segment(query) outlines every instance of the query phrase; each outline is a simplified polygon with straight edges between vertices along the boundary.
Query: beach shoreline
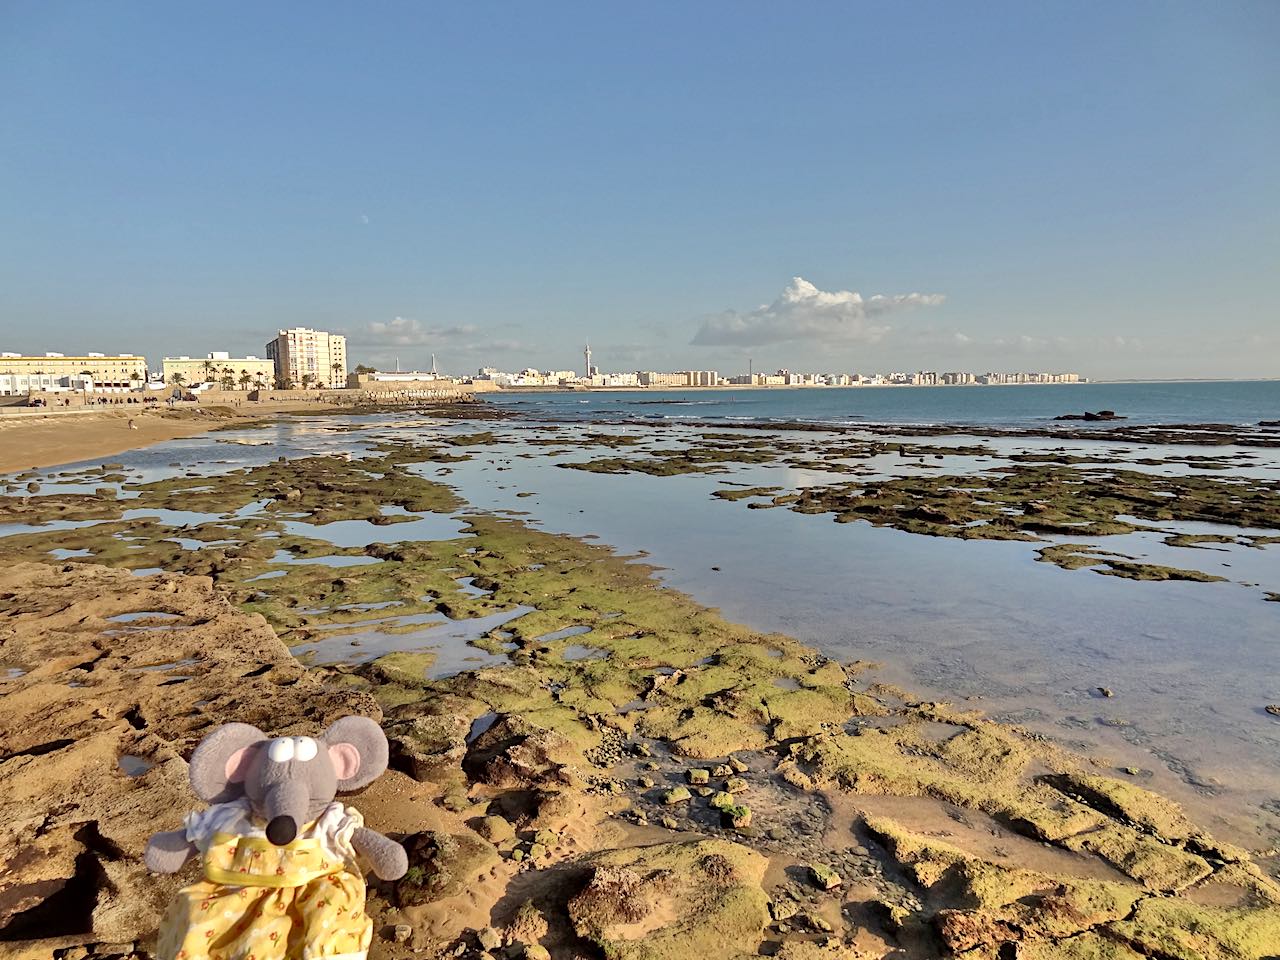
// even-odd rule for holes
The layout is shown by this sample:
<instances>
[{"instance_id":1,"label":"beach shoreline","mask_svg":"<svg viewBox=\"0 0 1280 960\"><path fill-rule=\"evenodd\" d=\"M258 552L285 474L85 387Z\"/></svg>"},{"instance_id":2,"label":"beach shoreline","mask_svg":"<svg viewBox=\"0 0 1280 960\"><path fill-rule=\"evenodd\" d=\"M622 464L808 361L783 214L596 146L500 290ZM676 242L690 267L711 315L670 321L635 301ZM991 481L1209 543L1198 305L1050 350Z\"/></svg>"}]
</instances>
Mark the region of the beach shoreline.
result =
<instances>
[{"instance_id":1,"label":"beach shoreline","mask_svg":"<svg viewBox=\"0 0 1280 960\"><path fill-rule=\"evenodd\" d=\"M174 410L138 408L85 408L73 410L30 411L24 408L20 413L0 413L0 474L60 466L117 455L168 441L196 436L214 429L233 429L281 417L301 414L336 415L364 412L387 412L397 409L420 409L434 405L421 403L373 405L355 400L346 405L325 401L249 401L233 406L224 401L209 404L187 403Z\"/></svg>"}]
</instances>

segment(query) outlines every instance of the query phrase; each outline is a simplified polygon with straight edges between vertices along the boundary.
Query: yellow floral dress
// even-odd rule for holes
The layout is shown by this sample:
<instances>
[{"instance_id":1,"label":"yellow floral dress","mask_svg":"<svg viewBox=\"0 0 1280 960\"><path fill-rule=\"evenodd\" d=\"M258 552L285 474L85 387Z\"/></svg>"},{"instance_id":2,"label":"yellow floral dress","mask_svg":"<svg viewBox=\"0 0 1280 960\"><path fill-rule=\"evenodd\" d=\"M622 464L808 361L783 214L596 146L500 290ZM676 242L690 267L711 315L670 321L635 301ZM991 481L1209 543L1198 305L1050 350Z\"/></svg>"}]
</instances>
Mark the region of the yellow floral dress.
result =
<instances>
[{"instance_id":1,"label":"yellow floral dress","mask_svg":"<svg viewBox=\"0 0 1280 960\"><path fill-rule=\"evenodd\" d=\"M355 830L364 824L359 812L336 802L330 804L314 822L305 825L292 843L276 847L266 837L263 823L254 819L247 799L212 806L185 818L186 837L201 852L204 878L178 892L161 926L157 952L161 960L364 960L371 940L372 924L364 910L366 886L350 841Z\"/></svg>"}]
</instances>

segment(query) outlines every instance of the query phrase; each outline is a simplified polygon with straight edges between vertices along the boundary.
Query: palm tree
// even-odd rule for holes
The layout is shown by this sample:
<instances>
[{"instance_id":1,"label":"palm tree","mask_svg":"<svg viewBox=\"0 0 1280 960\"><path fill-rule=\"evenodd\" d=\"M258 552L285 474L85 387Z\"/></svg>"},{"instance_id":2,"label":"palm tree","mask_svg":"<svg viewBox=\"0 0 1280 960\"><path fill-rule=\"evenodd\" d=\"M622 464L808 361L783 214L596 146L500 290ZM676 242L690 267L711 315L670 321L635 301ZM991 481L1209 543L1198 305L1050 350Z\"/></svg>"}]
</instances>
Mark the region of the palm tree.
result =
<instances>
[{"instance_id":1,"label":"palm tree","mask_svg":"<svg viewBox=\"0 0 1280 960\"><path fill-rule=\"evenodd\" d=\"M265 384L260 374L253 381L253 386L260 391L265 388Z\"/></svg>"},{"instance_id":2,"label":"palm tree","mask_svg":"<svg viewBox=\"0 0 1280 960\"><path fill-rule=\"evenodd\" d=\"M252 378L246 370L242 370L237 382L239 386L242 390L247 390Z\"/></svg>"},{"instance_id":3,"label":"palm tree","mask_svg":"<svg viewBox=\"0 0 1280 960\"><path fill-rule=\"evenodd\" d=\"M333 362L331 365L331 369L333 373L333 382L337 382L343 370L344 365L340 362Z\"/></svg>"},{"instance_id":4,"label":"palm tree","mask_svg":"<svg viewBox=\"0 0 1280 960\"><path fill-rule=\"evenodd\" d=\"M233 377L230 372L226 372L222 376L219 381L222 388L229 391L233 389L235 382Z\"/></svg>"},{"instance_id":5,"label":"palm tree","mask_svg":"<svg viewBox=\"0 0 1280 960\"><path fill-rule=\"evenodd\" d=\"M135 384L139 381L143 379L142 376L138 371L134 370L129 375L129 379L131 384Z\"/></svg>"},{"instance_id":6,"label":"palm tree","mask_svg":"<svg viewBox=\"0 0 1280 960\"><path fill-rule=\"evenodd\" d=\"M309 373L302 374L301 380L303 389L308 389L315 378L313 374Z\"/></svg>"},{"instance_id":7,"label":"palm tree","mask_svg":"<svg viewBox=\"0 0 1280 960\"><path fill-rule=\"evenodd\" d=\"M171 375L170 380L174 385L181 386L185 381L185 377L181 372L176 372Z\"/></svg>"},{"instance_id":8,"label":"palm tree","mask_svg":"<svg viewBox=\"0 0 1280 960\"><path fill-rule=\"evenodd\" d=\"M205 382L212 382L212 374L216 367L215 363L211 360L204 360L203 367L205 375Z\"/></svg>"}]
</instances>

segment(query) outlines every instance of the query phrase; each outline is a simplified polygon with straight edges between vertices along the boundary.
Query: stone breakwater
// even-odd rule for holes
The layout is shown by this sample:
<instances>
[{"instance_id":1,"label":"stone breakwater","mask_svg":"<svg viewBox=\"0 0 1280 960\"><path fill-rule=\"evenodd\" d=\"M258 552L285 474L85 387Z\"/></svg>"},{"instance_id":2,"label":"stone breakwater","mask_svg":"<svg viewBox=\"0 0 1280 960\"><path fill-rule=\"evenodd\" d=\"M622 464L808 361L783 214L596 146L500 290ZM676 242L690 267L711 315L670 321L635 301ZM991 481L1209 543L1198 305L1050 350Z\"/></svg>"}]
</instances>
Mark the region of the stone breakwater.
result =
<instances>
[{"instance_id":1,"label":"stone breakwater","mask_svg":"<svg viewBox=\"0 0 1280 960\"><path fill-rule=\"evenodd\" d=\"M764 952L790 957L1272 957L1280 940L1280 896L1273 849L1248 849L1220 839L1105 758L1077 756L1019 728L877 682L868 664L835 662L785 636L748 630L658 583L649 567L587 542L540 532L514 518L470 513L455 491L420 475L424 465L443 468L489 438L477 434L446 445L375 444L364 458L311 457L205 476L133 484L109 465L76 478L132 494L35 493L3 501L4 519L55 524L3 540L12 563L0 574L0 664L7 673L0 716L0 788L6 861L0 869L0 944L32 956L145 956L175 878L150 878L137 859L151 830L174 827L191 804L184 759L210 725L240 719L276 733L310 732L346 711L379 717L392 741L395 770L355 800L374 826L403 838L413 866L403 881L373 889L377 957L498 955L732 958ZM470 668L431 634L502 615L466 648L490 665ZM288 651L350 637L347 653L308 669ZM324 532L354 521L380 533L357 548L335 545ZM452 522L440 539L396 540L397 525Z\"/></svg>"}]
</instances>

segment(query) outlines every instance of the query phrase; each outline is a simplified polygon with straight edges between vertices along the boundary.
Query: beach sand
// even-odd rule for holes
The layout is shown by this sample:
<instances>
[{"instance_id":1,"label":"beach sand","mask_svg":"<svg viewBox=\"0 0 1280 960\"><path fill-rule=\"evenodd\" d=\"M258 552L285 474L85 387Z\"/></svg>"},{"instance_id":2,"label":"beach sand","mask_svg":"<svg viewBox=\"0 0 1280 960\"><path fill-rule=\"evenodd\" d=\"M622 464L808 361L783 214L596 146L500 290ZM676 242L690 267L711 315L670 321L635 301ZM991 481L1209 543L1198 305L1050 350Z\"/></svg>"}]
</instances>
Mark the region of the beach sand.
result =
<instances>
[{"instance_id":1,"label":"beach sand","mask_svg":"<svg viewBox=\"0 0 1280 960\"><path fill-rule=\"evenodd\" d=\"M237 408L216 403L208 406L189 406L172 411L166 409L108 408L82 413L54 413L44 416L20 416L0 414L0 473L52 466L111 456L168 440L198 435L216 427L226 427L240 421L247 423L288 411L321 409L333 413L333 404L319 405L314 402L292 401L252 403ZM136 429L128 428L132 419Z\"/></svg>"},{"instance_id":2,"label":"beach sand","mask_svg":"<svg viewBox=\"0 0 1280 960\"><path fill-rule=\"evenodd\" d=\"M53 416L12 421L0 418L0 472L10 472L114 455L167 440L199 434L224 421L193 412L167 415L158 412L123 410L71 416ZM128 425L131 418L137 428L131 430Z\"/></svg>"}]
</instances>

